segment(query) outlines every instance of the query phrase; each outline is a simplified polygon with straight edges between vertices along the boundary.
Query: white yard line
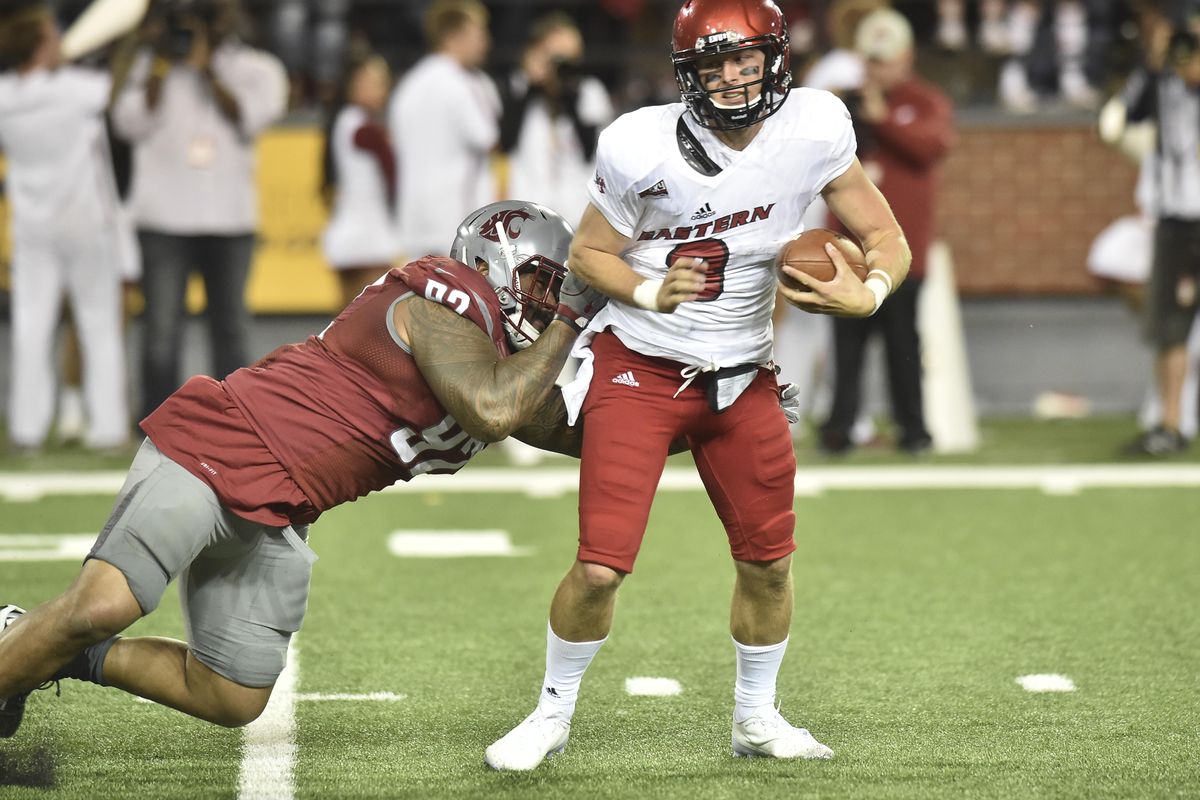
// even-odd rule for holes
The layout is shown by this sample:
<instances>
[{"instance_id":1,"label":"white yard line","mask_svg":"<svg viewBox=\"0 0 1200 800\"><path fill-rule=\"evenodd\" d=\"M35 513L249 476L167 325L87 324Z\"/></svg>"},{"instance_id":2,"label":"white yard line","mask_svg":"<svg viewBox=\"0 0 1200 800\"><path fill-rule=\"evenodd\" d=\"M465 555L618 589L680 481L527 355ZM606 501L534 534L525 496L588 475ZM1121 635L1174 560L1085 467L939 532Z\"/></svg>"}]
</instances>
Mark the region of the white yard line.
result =
<instances>
[{"instance_id":1,"label":"white yard line","mask_svg":"<svg viewBox=\"0 0 1200 800\"><path fill-rule=\"evenodd\" d=\"M57 534L40 534L22 533L0 534L0 561L82 561L90 551L98 536L94 533Z\"/></svg>"},{"instance_id":2,"label":"white yard line","mask_svg":"<svg viewBox=\"0 0 1200 800\"><path fill-rule=\"evenodd\" d=\"M679 695L682 691L681 684L675 679L663 677L630 677L625 679L625 690L628 695L635 696L650 696L659 697Z\"/></svg>"},{"instance_id":3,"label":"white yard line","mask_svg":"<svg viewBox=\"0 0 1200 800\"><path fill-rule=\"evenodd\" d=\"M269 702L262 715L243 729L243 752L239 777L238 800L292 800L295 794L294 768L297 749L295 738L295 713L299 668L296 647L297 636L293 634L288 650L286 666L276 683Z\"/></svg>"},{"instance_id":4,"label":"white yard line","mask_svg":"<svg viewBox=\"0 0 1200 800\"><path fill-rule=\"evenodd\" d=\"M1019 676L1016 680L1026 691L1036 693L1059 692L1072 692L1076 690L1075 684L1069 677L1059 674L1032 674Z\"/></svg>"},{"instance_id":5,"label":"white yard line","mask_svg":"<svg viewBox=\"0 0 1200 800\"><path fill-rule=\"evenodd\" d=\"M525 555L532 551L527 548L517 548L513 546L509 533L503 530L453 530L404 529L394 531L388 536L388 551L399 557L417 558L478 557L507 557Z\"/></svg>"},{"instance_id":6,"label":"white yard line","mask_svg":"<svg viewBox=\"0 0 1200 800\"><path fill-rule=\"evenodd\" d=\"M302 693L296 696L297 701L312 702L324 702L345 701L356 702L360 701L371 702L396 702L405 700L408 695L389 692L372 692L368 693Z\"/></svg>"},{"instance_id":7,"label":"white yard line","mask_svg":"<svg viewBox=\"0 0 1200 800\"><path fill-rule=\"evenodd\" d=\"M795 483L798 495L811 496L832 490L929 489L1033 489L1054 495L1069 494L1091 488L1200 487L1200 464L1097 464L1093 465L1007 466L936 465L863 467L801 467L797 472ZM575 468L532 470L512 468L468 468L456 475L428 475L384 489L390 493L469 493L492 492L521 493L533 497L557 497L577 490L579 471ZM35 501L47 496L72 495L115 495L123 483L125 472L63 472L55 473L0 473L0 499L11 501ZM697 491L703 488L696 471L690 467L671 467L664 472L659 491Z\"/></svg>"}]
</instances>

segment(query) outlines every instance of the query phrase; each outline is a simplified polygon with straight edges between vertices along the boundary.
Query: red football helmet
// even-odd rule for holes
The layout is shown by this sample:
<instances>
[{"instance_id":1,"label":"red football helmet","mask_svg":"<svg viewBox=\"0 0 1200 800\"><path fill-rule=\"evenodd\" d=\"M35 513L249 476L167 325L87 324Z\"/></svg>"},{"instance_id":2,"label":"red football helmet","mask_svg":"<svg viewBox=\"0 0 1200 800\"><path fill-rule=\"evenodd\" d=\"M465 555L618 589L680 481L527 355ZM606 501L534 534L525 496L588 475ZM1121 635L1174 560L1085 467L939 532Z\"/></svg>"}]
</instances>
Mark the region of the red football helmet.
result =
<instances>
[{"instance_id":1,"label":"red football helmet","mask_svg":"<svg viewBox=\"0 0 1200 800\"><path fill-rule=\"evenodd\" d=\"M751 126L776 112L786 99L791 80L789 41L782 12L772 0L686 0L677 15L674 25L672 59L682 99L699 123L708 128L728 130ZM696 65L697 59L751 48L762 49L766 56L765 75L739 86L745 87L762 84L759 98L732 107L715 102L702 83ZM718 91L729 91L727 86Z\"/></svg>"}]
</instances>

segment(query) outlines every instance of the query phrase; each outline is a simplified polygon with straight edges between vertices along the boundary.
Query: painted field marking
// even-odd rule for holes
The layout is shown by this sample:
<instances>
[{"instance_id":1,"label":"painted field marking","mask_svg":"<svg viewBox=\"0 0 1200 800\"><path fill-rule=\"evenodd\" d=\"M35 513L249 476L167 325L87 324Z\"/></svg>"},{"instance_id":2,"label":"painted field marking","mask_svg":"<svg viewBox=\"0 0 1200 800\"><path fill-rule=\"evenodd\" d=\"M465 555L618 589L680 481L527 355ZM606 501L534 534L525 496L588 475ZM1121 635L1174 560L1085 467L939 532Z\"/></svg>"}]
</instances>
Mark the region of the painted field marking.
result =
<instances>
[{"instance_id":1,"label":"painted field marking","mask_svg":"<svg viewBox=\"0 0 1200 800\"><path fill-rule=\"evenodd\" d=\"M61 534L38 534L15 533L11 534L0 534L0 562L9 561L82 561L90 551L97 538L97 533Z\"/></svg>"},{"instance_id":2,"label":"painted field marking","mask_svg":"<svg viewBox=\"0 0 1200 800\"><path fill-rule=\"evenodd\" d=\"M1059 674L1032 674L1017 677L1016 682L1029 692L1039 693L1054 692L1072 692L1076 690L1074 682L1066 676Z\"/></svg>"},{"instance_id":3,"label":"painted field marking","mask_svg":"<svg viewBox=\"0 0 1200 800\"><path fill-rule=\"evenodd\" d=\"M298 701L311 702L353 701L378 702L397 702L407 699L407 695L388 692L372 692L359 694L349 693L302 693L296 696Z\"/></svg>"},{"instance_id":4,"label":"painted field marking","mask_svg":"<svg viewBox=\"0 0 1200 800\"><path fill-rule=\"evenodd\" d=\"M292 800L295 794L295 780L294 769L297 752L295 737L296 720L295 715L299 669L296 644L297 636L293 634L287 652L287 664L276 682L269 701L262 715L243 729L242 757L238 785L238 800Z\"/></svg>"},{"instance_id":5,"label":"painted field marking","mask_svg":"<svg viewBox=\"0 0 1200 800\"><path fill-rule=\"evenodd\" d=\"M125 481L126 473L113 471L77 471L73 472L32 473L15 473L0 475L0 497L12 502L37 501L48 495L106 495L115 496Z\"/></svg>"},{"instance_id":6,"label":"painted field marking","mask_svg":"<svg viewBox=\"0 0 1200 800\"><path fill-rule=\"evenodd\" d=\"M661 677L630 677L625 679L625 690L628 695L635 696L672 696L679 695L682 691L681 685L676 679Z\"/></svg>"},{"instance_id":7,"label":"painted field marking","mask_svg":"<svg viewBox=\"0 0 1200 800\"><path fill-rule=\"evenodd\" d=\"M507 531L499 530L395 530L388 536L388 549L393 555L410 558L497 557L521 556L531 552L530 548L515 548Z\"/></svg>"},{"instance_id":8,"label":"painted field marking","mask_svg":"<svg viewBox=\"0 0 1200 800\"><path fill-rule=\"evenodd\" d=\"M1033 489L1053 495L1067 495L1091 488L1200 487L1200 464L1088 464L1080 465L985 466L939 465L860 467L802 467L796 472L795 485L797 494L808 497L833 490L928 489ZM417 494L504 492L542 498L562 496L578 491L578 471L577 467L544 469L482 468L451 475L426 475L408 483L400 482L382 491L390 493ZM125 481L125 472L67 472L59 473L0 473L0 499L11 501L36 501L48 495L115 495ZM698 491L704 488L693 467L672 467L665 470L659 485L659 491Z\"/></svg>"}]
</instances>

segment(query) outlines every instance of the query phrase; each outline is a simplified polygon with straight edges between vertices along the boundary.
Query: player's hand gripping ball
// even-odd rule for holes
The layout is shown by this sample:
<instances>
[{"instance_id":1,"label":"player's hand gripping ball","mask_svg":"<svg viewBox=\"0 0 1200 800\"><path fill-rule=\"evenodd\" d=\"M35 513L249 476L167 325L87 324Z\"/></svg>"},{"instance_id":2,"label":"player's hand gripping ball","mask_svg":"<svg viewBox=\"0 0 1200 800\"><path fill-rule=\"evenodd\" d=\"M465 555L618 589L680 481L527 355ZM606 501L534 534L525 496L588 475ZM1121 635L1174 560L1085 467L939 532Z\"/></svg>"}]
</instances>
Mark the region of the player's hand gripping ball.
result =
<instances>
[{"instance_id":1,"label":"player's hand gripping ball","mask_svg":"<svg viewBox=\"0 0 1200 800\"><path fill-rule=\"evenodd\" d=\"M853 241L833 231L825 229L811 229L785 244L778 254L776 262L778 280L786 287L799 290L804 290L797 280L781 270L785 264L820 281L831 281L835 275L835 268L831 258L825 250L826 243L832 243L839 248L851 268L860 280L865 280L869 270L863 252Z\"/></svg>"}]
</instances>

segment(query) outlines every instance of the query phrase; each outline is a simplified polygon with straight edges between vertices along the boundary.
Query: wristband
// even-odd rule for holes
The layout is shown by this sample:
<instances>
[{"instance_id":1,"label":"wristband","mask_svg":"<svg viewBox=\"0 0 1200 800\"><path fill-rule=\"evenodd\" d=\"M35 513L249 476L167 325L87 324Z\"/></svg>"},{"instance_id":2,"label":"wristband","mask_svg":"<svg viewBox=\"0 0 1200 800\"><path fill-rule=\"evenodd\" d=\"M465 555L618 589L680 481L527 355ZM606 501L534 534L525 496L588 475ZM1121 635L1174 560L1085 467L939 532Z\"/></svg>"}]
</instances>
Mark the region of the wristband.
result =
<instances>
[{"instance_id":1,"label":"wristband","mask_svg":"<svg viewBox=\"0 0 1200 800\"><path fill-rule=\"evenodd\" d=\"M651 311L659 311L657 296L663 283L662 279L652 280L648 279L642 281L634 290L632 296L633 303L639 307Z\"/></svg>"},{"instance_id":2,"label":"wristband","mask_svg":"<svg viewBox=\"0 0 1200 800\"><path fill-rule=\"evenodd\" d=\"M874 297L874 307L870 313L872 315L877 312L883 302L887 297L889 293L889 286L884 280L877 276L871 274L864 283L867 288L871 291Z\"/></svg>"},{"instance_id":3,"label":"wristband","mask_svg":"<svg viewBox=\"0 0 1200 800\"><path fill-rule=\"evenodd\" d=\"M562 322L569 326L577 335L583 332L585 326L581 326L579 320L560 311L555 315L554 320Z\"/></svg>"}]
</instances>

